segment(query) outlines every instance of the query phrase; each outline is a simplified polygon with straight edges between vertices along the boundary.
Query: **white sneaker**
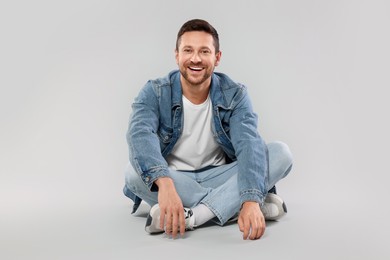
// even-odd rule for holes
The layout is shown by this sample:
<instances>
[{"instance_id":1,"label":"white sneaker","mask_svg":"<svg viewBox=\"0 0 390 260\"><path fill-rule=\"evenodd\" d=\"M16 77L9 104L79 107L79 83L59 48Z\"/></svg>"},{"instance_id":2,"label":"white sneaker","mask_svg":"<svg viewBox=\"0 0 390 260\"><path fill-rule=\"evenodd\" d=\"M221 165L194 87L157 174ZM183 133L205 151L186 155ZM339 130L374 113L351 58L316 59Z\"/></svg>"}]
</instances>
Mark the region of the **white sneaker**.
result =
<instances>
[{"instance_id":1,"label":"white sneaker","mask_svg":"<svg viewBox=\"0 0 390 260\"><path fill-rule=\"evenodd\" d=\"M264 216L265 220L273 220L271 221L277 220L284 216L287 212L287 209L285 204L281 197L277 195L272 193L268 193L263 204L262 206L261 204L261 210Z\"/></svg>"},{"instance_id":2,"label":"white sneaker","mask_svg":"<svg viewBox=\"0 0 390 260\"><path fill-rule=\"evenodd\" d=\"M155 204L151 209L147 218L146 224L145 227L145 231L151 234L156 233L162 233L165 231L161 229L160 228L160 209L159 204ZM194 230L195 218L191 209L187 208L184 208L185 225L185 229L188 230Z\"/></svg>"}]
</instances>

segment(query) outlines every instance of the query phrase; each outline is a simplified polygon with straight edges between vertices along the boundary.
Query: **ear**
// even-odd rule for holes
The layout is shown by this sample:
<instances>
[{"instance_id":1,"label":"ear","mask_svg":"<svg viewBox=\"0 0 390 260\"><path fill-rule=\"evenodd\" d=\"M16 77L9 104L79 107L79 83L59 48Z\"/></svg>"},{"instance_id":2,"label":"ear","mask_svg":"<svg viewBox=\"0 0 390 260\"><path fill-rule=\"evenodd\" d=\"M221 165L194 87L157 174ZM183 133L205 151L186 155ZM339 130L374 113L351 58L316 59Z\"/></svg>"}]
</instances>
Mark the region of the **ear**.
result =
<instances>
[{"instance_id":1,"label":"ear","mask_svg":"<svg viewBox=\"0 0 390 260\"><path fill-rule=\"evenodd\" d=\"M179 54L176 48L175 51L174 49L175 55L176 63L179 64L179 60L177 59L179 59L178 55L179 57Z\"/></svg>"},{"instance_id":2,"label":"ear","mask_svg":"<svg viewBox=\"0 0 390 260\"><path fill-rule=\"evenodd\" d=\"M220 62L222 54L222 53L220 50L216 55L215 67L216 66L218 66Z\"/></svg>"}]
</instances>

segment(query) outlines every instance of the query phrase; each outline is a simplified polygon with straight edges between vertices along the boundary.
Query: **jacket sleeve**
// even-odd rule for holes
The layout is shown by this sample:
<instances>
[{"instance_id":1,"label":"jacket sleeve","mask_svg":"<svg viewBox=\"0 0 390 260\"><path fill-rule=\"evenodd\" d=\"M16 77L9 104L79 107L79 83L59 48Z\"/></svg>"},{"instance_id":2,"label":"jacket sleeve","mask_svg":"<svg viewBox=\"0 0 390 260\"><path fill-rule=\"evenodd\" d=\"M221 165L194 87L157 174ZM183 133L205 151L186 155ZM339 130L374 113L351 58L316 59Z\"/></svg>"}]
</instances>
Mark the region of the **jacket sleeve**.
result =
<instances>
[{"instance_id":1,"label":"jacket sleeve","mask_svg":"<svg viewBox=\"0 0 390 260\"><path fill-rule=\"evenodd\" d=\"M266 145L260 136L257 129L258 120L257 116L254 112L248 95L245 87L241 85L241 95L234 108L230 121L230 138L236 154L238 169L238 183L240 195L240 200L241 204L247 201L255 201L262 204L267 193L268 179L268 153Z\"/></svg>"},{"instance_id":2,"label":"jacket sleeve","mask_svg":"<svg viewBox=\"0 0 390 260\"><path fill-rule=\"evenodd\" d=\"M149 81L141 90L139 94L135 99L132 105L132 114L129 121L129 126L126 136L129 149L129 157L130 162L145 184L150 190L155 190L156 186L153 184L156 179L168 175L168 166L166 160L162 157L159 139L157 132L159 125L159 117L158 94L151 81Z\"/></svg>"}]
</instances>

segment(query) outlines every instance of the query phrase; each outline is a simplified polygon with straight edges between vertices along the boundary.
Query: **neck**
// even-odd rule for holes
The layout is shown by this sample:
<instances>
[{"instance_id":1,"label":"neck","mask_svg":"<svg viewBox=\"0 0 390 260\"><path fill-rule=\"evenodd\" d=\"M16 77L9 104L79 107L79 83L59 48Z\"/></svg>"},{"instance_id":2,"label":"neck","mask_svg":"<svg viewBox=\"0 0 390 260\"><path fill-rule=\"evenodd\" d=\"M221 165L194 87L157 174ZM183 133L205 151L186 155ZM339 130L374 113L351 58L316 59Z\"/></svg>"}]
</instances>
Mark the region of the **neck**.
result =
<instances>
[{"instance_id":1,"label":"neck","mask_svg":"<svg viewBox=\"0 0 390 260\"><path fill-rule=\"evenodd\" d=\"M207 98L209 93L211 81L211 78L208 80L199 85L193 85L191 84L182 77L181 78L181 82L183 95L190 101L194 104L202 104Z\"/></svg>"}]
</instances>

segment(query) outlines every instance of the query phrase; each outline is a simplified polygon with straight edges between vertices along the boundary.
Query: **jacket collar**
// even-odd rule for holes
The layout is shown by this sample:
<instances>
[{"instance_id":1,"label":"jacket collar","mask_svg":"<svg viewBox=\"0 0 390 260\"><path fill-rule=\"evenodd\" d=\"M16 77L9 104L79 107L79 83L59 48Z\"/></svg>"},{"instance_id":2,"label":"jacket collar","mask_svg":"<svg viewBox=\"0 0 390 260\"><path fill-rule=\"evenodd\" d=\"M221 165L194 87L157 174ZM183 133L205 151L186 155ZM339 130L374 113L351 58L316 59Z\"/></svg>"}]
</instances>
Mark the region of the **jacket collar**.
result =
<instances>
[{"instance_id":1,"label":"jacket collar","mask_svg":"<svg viewBox=\"0 0 390 260\"><path fill-rule=\"evenodd\" d=\"M214 107L220 107L227 108L227 102L225 99L222 89L221 82L219 77L216 73L212 73L212 77L210 89L210 97L212 101ZM180 108L182 105L182 91L180 79L180 71L176 70L176 71L172 72L172 108L179 106Z\"/></svg>"},{"instance_id":2,"label":"jacket collar","mask_svg":"<svg viewBox=\"0 0 390 260\"><path fill-rule=\"evenodd\" d=\"M223 93L220 79L217 74L213 73L212 78L210 90L210 97L212 101L214 108L219 107L226 107L226 102L224 97L224 93Z\"/></svg>"},{"instance_id":3,"label":"jacket collar","mask_svg":"<svg viewBox=\"0 0 390 260\"><path fill-rule=\"evenodd\" d=\"M177 106L181 107L182 105L182 91L180 79L180 73L179 71L175 71L173 72L172 83L173 83L172 88L172 108L173 108Z\"/></svg>"}]
</instances>

